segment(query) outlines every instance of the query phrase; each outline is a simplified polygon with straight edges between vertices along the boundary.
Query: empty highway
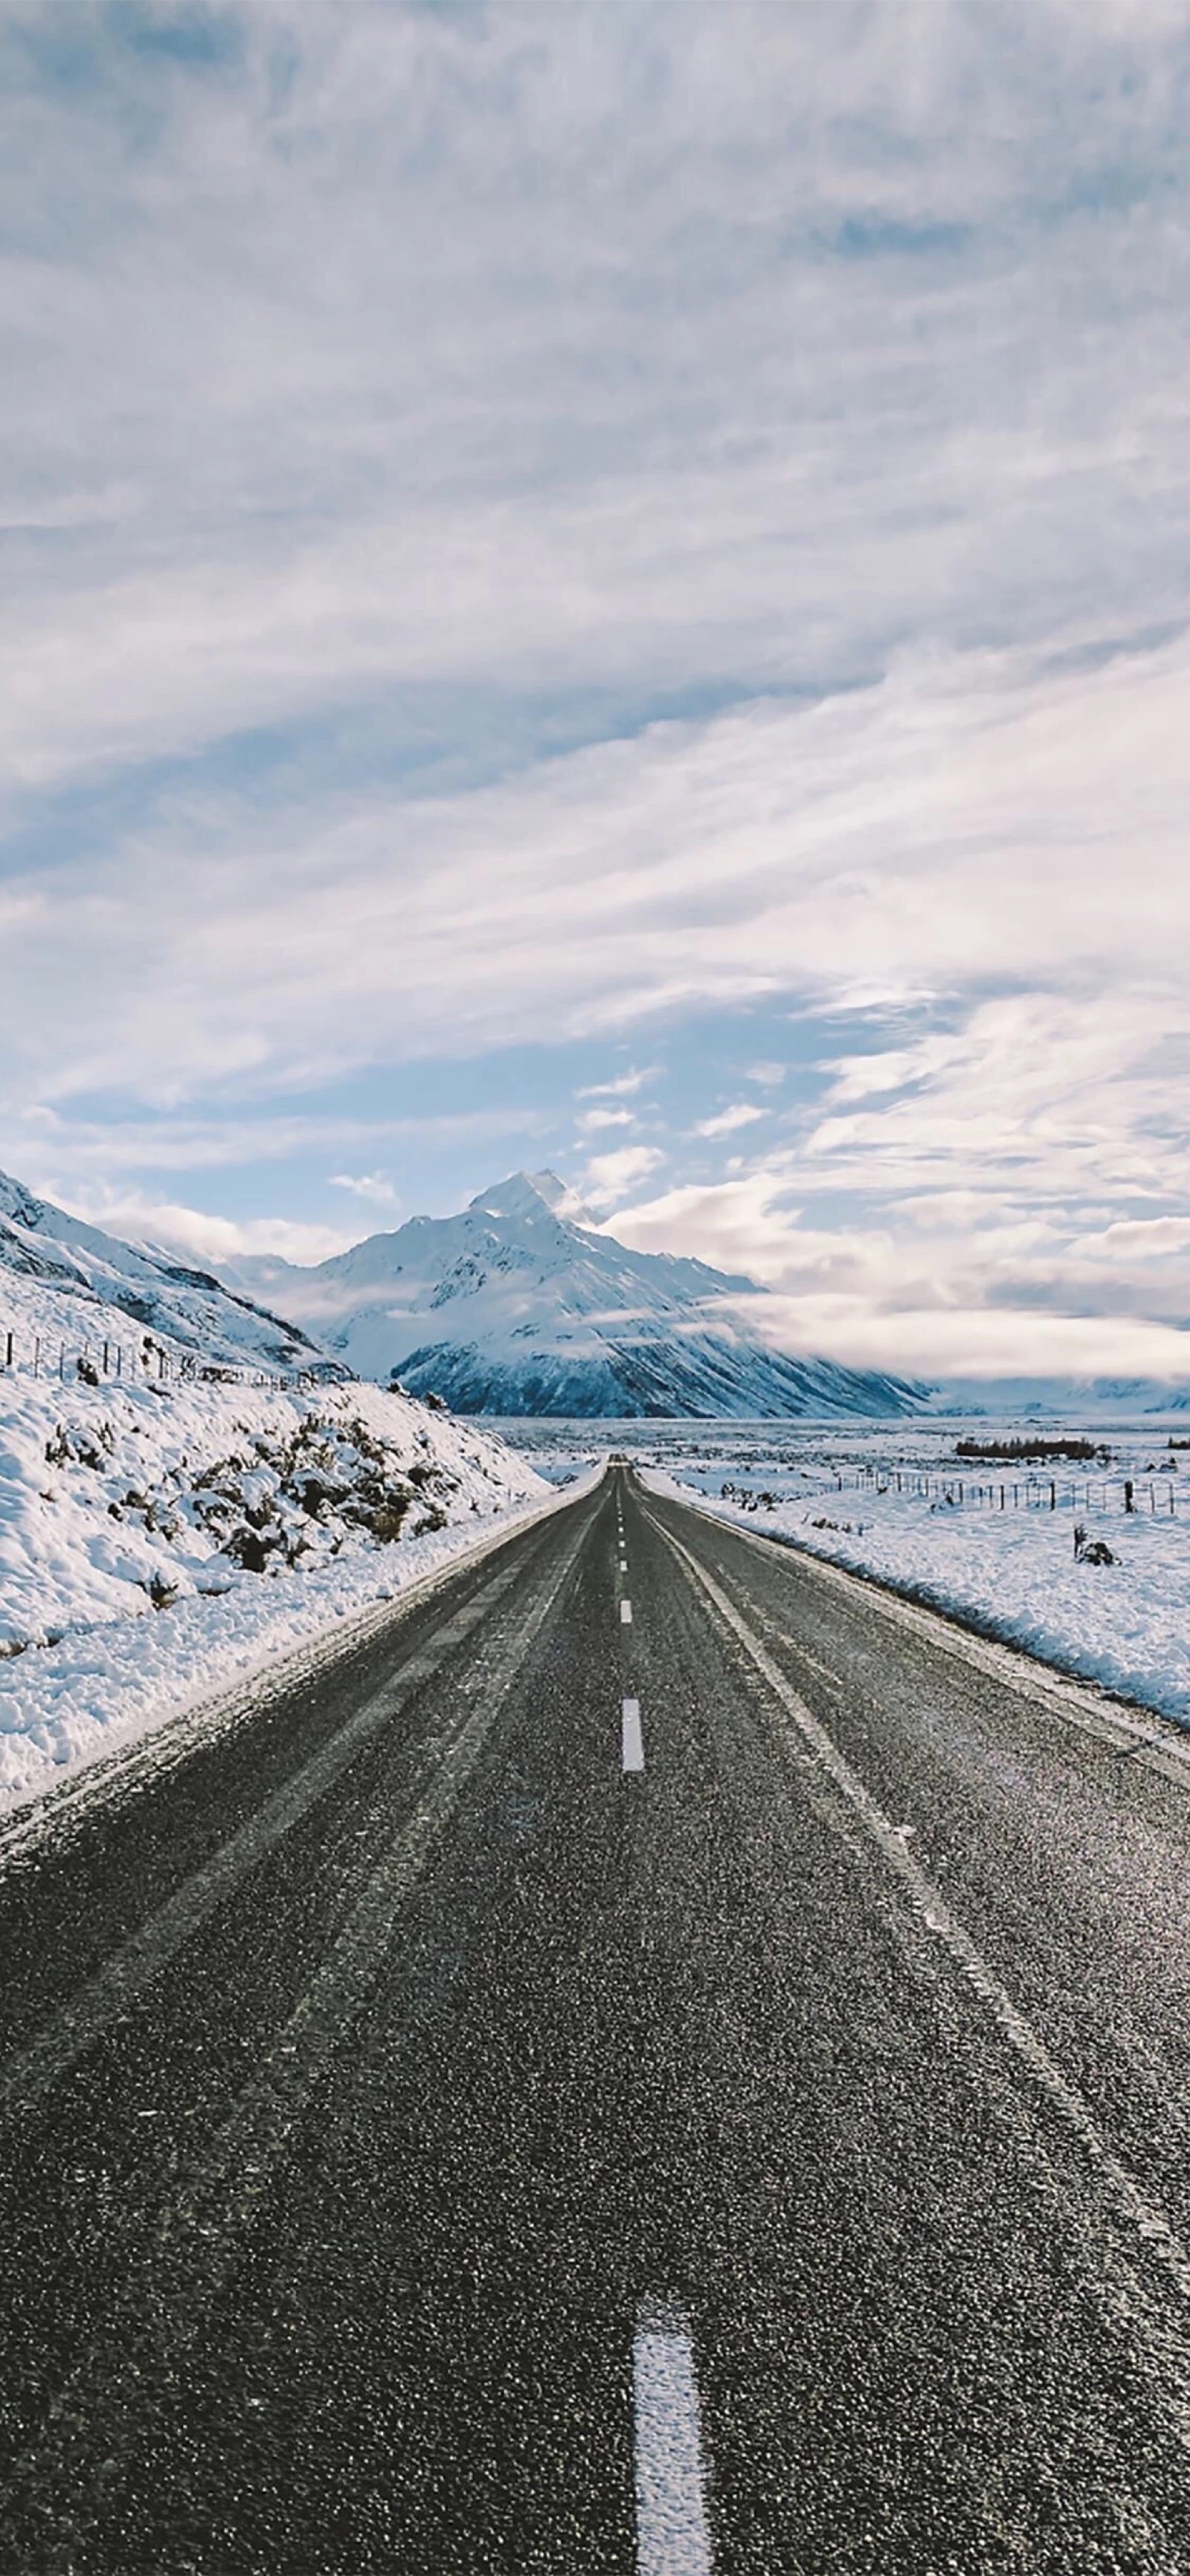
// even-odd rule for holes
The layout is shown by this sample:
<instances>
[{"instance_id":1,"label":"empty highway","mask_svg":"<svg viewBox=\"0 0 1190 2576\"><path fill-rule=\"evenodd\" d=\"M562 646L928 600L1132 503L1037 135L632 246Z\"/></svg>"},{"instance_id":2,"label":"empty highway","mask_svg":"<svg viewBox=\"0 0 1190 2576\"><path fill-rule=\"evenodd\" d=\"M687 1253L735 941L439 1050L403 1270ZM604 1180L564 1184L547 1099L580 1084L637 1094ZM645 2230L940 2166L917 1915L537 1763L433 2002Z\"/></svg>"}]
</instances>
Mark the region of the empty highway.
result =
<instances>
[{"instance_id":1,"label":"empty highway","mask_svg":"<svg viewBox=\"0 0 1190 2576\"><path fill-rule=\"evenodd\" d=\"M0 2567L6 2576L529 2576L985 2576L1170 2576L1190 2568L1190 1768L1178 1738L832 1571L650 1493L620 1465L599 1484L396 1610L366 1636L259 1691L235 1721L191 1722L0 1835Z\"/></svg>"}]
</instances>

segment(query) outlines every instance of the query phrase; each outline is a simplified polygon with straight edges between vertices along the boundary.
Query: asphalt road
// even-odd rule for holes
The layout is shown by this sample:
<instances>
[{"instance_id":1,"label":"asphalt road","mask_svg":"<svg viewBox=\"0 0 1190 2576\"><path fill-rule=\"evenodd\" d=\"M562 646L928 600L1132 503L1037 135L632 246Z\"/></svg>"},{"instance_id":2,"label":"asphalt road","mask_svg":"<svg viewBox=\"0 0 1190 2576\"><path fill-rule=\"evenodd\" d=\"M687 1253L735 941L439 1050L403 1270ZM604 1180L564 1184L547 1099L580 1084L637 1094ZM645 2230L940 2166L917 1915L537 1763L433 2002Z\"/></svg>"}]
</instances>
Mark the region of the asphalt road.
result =
<instances>
[{"instance_id":1,"label":"asphalt road","mask_svg":"<svg viewBox=\"0 0 1190 2576\"><path fill-rule=\"evenodd\" d=\"M365 2576L536 2570L650 2576L938 2576L1000 2570L1130 2576L1190 2569L1190 1771L1173 1744L808 1562L650 1496L618 1469L595 1491L460 1573L347 1655L206 1735L201 1727L0 1843L0 2568L5 2576Z\"/></svg>"}]
</instances>

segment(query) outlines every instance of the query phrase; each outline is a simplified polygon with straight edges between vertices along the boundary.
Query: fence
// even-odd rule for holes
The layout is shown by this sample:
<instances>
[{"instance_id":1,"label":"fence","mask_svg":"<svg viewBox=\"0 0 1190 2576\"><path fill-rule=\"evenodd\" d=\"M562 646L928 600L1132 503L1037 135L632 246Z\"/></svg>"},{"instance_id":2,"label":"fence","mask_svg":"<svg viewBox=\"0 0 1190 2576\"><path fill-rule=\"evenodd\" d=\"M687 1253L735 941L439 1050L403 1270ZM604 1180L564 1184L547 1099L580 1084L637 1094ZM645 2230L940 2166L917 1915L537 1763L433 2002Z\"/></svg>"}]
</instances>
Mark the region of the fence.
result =
<instances>
[{"instance_id":1,"label":"fence","mask_svg":"<svg viewBox=\"0 0 1190 2576\"><path fill-rule=\"evenodd\" d=\"M36 1379L55 1379L62 1383L165 1384L223 1383L291 1391L308 1383L308 1373L253 1370L203 1358L202 1353L177 1352L146 1335L132 1348L105 1337L80 1346L46 1336L21 1337L0 1323L0 1376L22 1372Z\"/></svg>"},{"instance_id":2,"label":"fence","mask_svg":"<svg viewBox=\"0 0 1190 2576\"><path fill-rule=\"evenodd\" d=\"M959 1509L1055 1511L1065 1509L1107 1512L1117 1508L1127 1515L1147 1510L1152 1516L1177 1516L1177 1479L1132 1477L1060 1480L1032 1475L989 1482L919 1470L896 1470L862 1466L849 1471L836 1470L831 1484L806 1485L795 1499L813 1500L830 1491L856 1490L879 1498L893 1491ZM778 1502L796 1497L726 1483L721 1490L723 1498L734 1498L747 1507L775 1508Z\"/></svg>"},{"instance_id":3,"label":"fence","mask_svg":"<svg viewBox=\"0 0 1190 2576\"><path fill-rule=\"evenodd\" d=\"M892 1470L860 1466L845 1482L880 1496L891 1490L940 1501L953 1508L1052 1510L1063 1508L1107 1511L1117 1508L1129 1515L1147 1506L1150 1513L1176 1515L1177 1489L1176 1478L1108 1477L1065 1480L1031 1474L1013 1479L993 1478L990 1482L913 1470ZM845 1479L840 1473L835 1480L838 1491L843 1489Z\"/></svg>"}]
</instances>

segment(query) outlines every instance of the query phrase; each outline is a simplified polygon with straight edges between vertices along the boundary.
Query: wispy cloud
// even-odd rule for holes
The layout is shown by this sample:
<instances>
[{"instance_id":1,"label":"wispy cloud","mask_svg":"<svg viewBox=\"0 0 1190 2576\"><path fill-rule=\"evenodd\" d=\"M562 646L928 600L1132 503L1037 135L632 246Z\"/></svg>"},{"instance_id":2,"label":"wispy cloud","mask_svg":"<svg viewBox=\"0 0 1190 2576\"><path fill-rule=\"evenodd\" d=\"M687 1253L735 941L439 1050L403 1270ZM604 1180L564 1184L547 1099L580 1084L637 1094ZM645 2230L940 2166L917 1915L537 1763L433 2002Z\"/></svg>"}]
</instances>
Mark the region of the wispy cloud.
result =
<instances>
[{"instance_id":1,"label":"wispy cloud","mask_svg":"<svg viewBox=\"0 0 1190 2576\"><path fill-rule=\"evenodd\" d=\"M659 1070L656 1064L632 1070L612 1079L581 1087L576 1096L581 1099L622 1098L637 1094L647 1083L655 1078Z\"/></svg>"},{"instance_id":2,"label":"wispy cloud","mask_svg":"<svg viewBox=\"0 0 1190 2576\"><path fill-rule=\"evenodd\" d=\"M300 1264L313 1264L348 1249L354 1237L344 1230L279 1218L228 1219L175 1202L131 1195L105 1197L96 1205L76 1205L72 1211L125 1239L156 1244L218 1268L246 1257L268 1256Z\"/></svg>"},{"instance_id":3,"label":"wispy cloud","mask_svg":"<svg viewBox=\"0 0 1190 2576\"><path fill-rule=\"evenodd\" d=\"M596 1208L604 1208L618 1203L625 1193L653 1174L665 1159L659 1149L642 1146L629 1146L593 1157L587 1165L582 1184L582 1196Z\"/></svg>"},{"instance_id":4,"label":"wispy cloud","mask_svg":"<svg viewBox=\"0 0 1190 2576\"><path fill-rule=\"evenodd\" d=\"M596 1108L579 1116L575 1124L581 1133L588 1134L632 1126L635 1122L631 1112L607 1108Z\"/></svg>"},{"instance_id":5,"label":"wispy cloud","mask_svg":"<svg viewBox=\"0 0 1190 2576\"><path fill-rule=\"evenodd\" d=\"M399 1196L390 1178L382 1172L377 1171L356 1176L345 1174L328 1175L331 1186L346 1191L367 1205L385 1211L395 1210L399 1204Z\"/></svg>"},{"instance_id":6,"label":"wispy cloud","mask_svg":"<svg viewBox=\"0 0 1190 2576\"><path fill-rule=\"evenodd\" d=\"M761 1119L767 1114L759 1105L748 1103L739 1103L728 1107L699 1123L694 1132L701 1138L715 1139L731 1135Z\"/></svg>"}]
</instances>

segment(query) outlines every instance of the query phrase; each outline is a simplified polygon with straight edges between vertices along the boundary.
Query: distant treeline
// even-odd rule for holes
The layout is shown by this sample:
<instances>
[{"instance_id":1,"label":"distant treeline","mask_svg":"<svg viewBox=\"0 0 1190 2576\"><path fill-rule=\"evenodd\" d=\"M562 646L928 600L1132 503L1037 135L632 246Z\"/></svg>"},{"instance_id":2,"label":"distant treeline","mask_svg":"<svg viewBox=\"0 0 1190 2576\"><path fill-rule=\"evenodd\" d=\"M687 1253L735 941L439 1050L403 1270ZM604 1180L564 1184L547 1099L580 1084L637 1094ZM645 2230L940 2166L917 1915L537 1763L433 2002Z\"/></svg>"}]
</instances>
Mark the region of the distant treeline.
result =
<instances>
[{"instance_id":1,"label":"distant treeline","mask_svg":"<svg viewBox=\"0 0 1190 2576\"><path fill-rule=\"evenodd\" d=\"M1005 1442L964 1439L957 1442L956 1455L961 1459L1021 1465L1040 1464L1055 1460L1108 1463L1111 1453L1107 1447L1083 1438L1026 1439L1016 1438Z\"/></svg>"}]
</instances>

